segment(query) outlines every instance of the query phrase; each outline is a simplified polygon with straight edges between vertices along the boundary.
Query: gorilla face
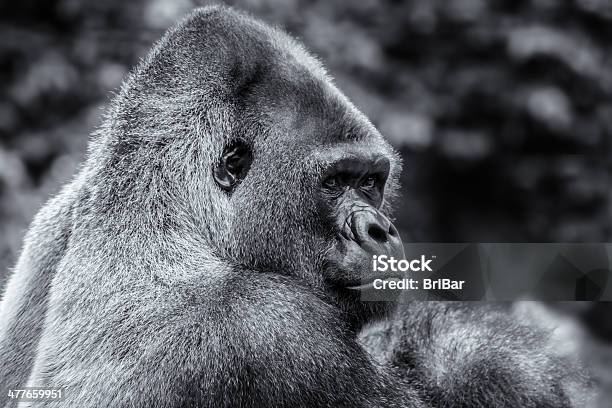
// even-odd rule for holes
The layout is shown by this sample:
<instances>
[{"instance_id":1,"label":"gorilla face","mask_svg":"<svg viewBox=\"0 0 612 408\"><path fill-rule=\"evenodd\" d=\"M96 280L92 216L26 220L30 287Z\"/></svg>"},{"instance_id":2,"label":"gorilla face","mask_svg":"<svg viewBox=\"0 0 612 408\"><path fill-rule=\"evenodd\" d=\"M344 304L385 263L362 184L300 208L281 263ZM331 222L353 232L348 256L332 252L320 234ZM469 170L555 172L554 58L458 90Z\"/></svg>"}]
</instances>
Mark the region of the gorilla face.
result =
<instances>
[{"instance_id":1,"label":"gorilla face","mask_svg":"<svg viewBox=\"0 0 612 408\"><path fill-rule=\"evenodd\" d=\"M292 188L293 195L287 195L291 203L284 203L290 209L300 198L309 199L301 202L302 211L316 217L308 220L296 213L291 219L275 218L278 223L305 223L296 229L300 230L317 220L318 227L314 233L326 243L323 254L325 281L332 286L358 290L364 281L371 283L378 276L371 273L368 267L373 255L385 254L397 258L403 257L403 246L397 230L388 218L380 211L385 197L385 188L393 158L381 152L370 152L362 146L344 144L333 147L318 156L330 156L319 166L325 169L315 177L314 183L300 183ZM218 185L230 195L243 182L241 193L251 186L250 179L245 179L253 161L253 150L243 142L236 142L225 148L221 161L214 170L214 178ZM290 233L278 244L288 250L292 247L304 247L294 240L298 235ZM278 254L274 256L259 256L271 260L262 262L274 264L275 260L282 260L287 255ZM264 230L255 236L269 240ZM257 194L251 201L251 207L257 204ZM275 185L263 186L258 187L273 190ZM314 212L303 206L315 205ZM272 181L277 181L284 175L278 174ZM235 224L237 228L250 224L246 223ZM300 248L301 253L308 252L308 248Z\"/></svg>"},{"instance_id":2,"label":"gorilla face","mask_svg":"<svg viewBox=\"0 0 612 408\"><path fill-rule=\"evenodd\" d=\"M403 257L403 246L397 230L385 214L389 195L394 193L400 166L394 152L372 125L336 88L298 64L290 75L274 66L258 74L258 83L251 83L247 98L242 92L241 128L237 138L226 146L213 172L216 183L228 195L233 211L230 251L233 260L258 270L298 276L308 284L342 299L352 309L358 301L360 290L368 288L376 277L371 268L372 255L384 254L398 258Z\"/></svg>"},{"instance_id":3,"label":"gorilla face","mask_svg":"<svg viewBox=\"0 0 612 408\"><path fill-rule=\"evenodd\" d=\"M404 254L402 243L396 228L380 210L383 201L385 186L390 172L390 159L382 153L368 154L365 150L354 149L341 155L340 160L332 161L322 177L322 182L318 194L319 207L323 216L329 220L335 235L331 251L327 252L325 273L327 281L335 288L356 290L368 288L376 277L370 267L372 256L384 254L400 259Z\"/></svg>"}]
</instances>

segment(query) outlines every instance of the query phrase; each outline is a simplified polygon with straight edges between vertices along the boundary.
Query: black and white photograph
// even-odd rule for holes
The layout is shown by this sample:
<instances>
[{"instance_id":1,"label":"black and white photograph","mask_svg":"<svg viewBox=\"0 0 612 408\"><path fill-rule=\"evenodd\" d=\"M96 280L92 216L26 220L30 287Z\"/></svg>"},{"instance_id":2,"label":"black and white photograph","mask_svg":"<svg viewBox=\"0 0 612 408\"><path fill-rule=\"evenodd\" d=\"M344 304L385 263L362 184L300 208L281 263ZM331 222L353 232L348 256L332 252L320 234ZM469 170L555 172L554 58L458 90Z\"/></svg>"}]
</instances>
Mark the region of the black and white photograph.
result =
<instances>
[{"instance_id":1,"label":"black and white photograph","mask_svg":"<svg viewBox=\"0 0 612 408\"><path fill-rule=\"evenodd\" d=\"M612 0L106 0L0 0L0 408L356 407L425 408L612 408Z\"/></svg>"}]
</instances>

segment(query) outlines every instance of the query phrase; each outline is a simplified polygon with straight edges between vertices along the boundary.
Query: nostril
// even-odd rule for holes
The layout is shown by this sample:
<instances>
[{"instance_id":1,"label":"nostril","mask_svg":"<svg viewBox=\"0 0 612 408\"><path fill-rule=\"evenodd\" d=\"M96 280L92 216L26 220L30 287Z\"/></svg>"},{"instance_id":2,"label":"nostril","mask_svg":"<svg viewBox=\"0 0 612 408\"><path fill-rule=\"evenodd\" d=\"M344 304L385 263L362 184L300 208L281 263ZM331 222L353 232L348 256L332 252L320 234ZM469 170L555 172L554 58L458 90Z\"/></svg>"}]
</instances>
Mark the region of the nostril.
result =
<instances>
[{"instance_id":1,"label":"nostril","mask_svg":"<svg viewBox=\"0 0 612 408\"><path fill-rule=\"evenodd\" d=\"M384 229L380 226L376 224L372 224L368 229L368 235L377 242L382 243L383 243L387 242L388 238L387 234Z\"/></svg>"}]
</instances>

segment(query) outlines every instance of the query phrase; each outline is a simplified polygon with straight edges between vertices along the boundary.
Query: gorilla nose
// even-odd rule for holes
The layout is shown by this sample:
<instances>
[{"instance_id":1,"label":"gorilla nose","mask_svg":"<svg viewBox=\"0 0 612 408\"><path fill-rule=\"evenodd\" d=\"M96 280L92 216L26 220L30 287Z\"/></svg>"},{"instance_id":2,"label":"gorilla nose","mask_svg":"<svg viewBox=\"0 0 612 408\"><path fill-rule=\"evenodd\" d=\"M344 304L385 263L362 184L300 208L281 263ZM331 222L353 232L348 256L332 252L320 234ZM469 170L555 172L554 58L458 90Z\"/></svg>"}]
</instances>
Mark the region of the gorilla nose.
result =
<instances>
[{"instance_id":1,"label":"gorilla nose","mask_svg":"<svg viewBox=\"0 0 612 408\"><path fill-rule=\"evenodd\" d=\"M394 225L382 214L377 211L371 210L354 212L351 221L351 231L355 241L365 250L373 254L387 254L391 256L400 257L404 255L402 242L398 232Z\"/></svg>"},{"instance_id":2,"label":"gorilla nose","mask_svg":"<svg viewBox=\"0 0 612 408\"><path fill-rule=\"evenodd\" d=\"M368 239L372 239L377 242L383 244L389 241L390 237L396 234L395 229L391 223L388 228L375 221L368 225L367 228Z\"/></svg>"}]
</instances>

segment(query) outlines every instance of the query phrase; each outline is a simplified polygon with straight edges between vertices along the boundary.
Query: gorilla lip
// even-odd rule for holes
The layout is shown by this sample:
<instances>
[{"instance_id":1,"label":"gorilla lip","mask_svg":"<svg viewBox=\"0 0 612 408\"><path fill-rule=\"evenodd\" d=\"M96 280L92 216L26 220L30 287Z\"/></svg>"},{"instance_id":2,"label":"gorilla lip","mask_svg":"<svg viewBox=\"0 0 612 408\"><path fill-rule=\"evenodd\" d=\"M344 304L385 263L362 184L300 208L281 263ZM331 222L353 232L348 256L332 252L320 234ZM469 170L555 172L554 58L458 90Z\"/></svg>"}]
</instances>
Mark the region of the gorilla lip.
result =
<instances>
[{"instance_id":1,"label":"gorilla lip","mask_svg":"<svg viewBox=\"0 0 612 408\"><path fill-rule=\"evenodd\" d=\"M373 289L374 287L374 281L378 279L388 280L395 279L401 279L401 277L392 275L393 276L385 275L381 275L379 276L373 276L367 277L367 279L366 283L363 283L356 285L345 286L346 289L354 290L357 291L362 290ZM366 280L365 277L364 280Z\"/></svg>"},{"instance_id":2,"label":"gorilla lip","mask_svg":"<svg viewBox=\"0 0 612 408\"><path fill-rule=\"evenodd\" d=\"M374 281L370 281L370 282L356 286L350 286L346 287L347 289L354 290L358 291L363 290L369 289L374 287L373 285Z\"/></svg>"}]
</instances>

